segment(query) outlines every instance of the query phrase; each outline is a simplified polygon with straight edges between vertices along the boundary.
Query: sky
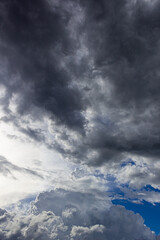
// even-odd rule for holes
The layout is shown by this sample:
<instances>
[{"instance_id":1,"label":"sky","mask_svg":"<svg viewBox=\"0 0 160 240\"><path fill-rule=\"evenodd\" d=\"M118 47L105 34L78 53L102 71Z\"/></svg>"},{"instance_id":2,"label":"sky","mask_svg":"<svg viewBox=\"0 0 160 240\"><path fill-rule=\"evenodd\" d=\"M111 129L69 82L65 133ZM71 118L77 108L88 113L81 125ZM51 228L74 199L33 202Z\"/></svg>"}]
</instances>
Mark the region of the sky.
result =
<instances>
[{"instance_id":1,"label":"sky","mask_svg":"<svg viewBox=\"0 0 160 240\"><path fill-rule=\"evenodd\" d=\"M160 2L155 0L21 0L0 0L0 240L129 240L160 240L160 94Z\"/></svg>"}]
</instances>

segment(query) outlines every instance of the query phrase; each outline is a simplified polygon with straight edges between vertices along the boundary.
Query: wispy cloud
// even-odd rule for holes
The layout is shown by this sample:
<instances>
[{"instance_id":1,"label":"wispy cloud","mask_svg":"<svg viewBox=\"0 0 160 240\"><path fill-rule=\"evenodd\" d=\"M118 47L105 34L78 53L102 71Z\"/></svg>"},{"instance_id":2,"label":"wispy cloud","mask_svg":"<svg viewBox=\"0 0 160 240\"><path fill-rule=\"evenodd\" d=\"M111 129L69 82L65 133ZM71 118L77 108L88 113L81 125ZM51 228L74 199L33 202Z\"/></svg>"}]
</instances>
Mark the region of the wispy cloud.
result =
<instances>
[{"instance_id":1,"label":"wispy cloud","mask_svg":"<svg viewBox=\"0 0 160 240\"><path fill-rule=\"evenodd\" d=\"M0 157L0 174L4 175L5 176L12 177L16 179L15 175L14 177L14 172L22 173L28 175L33 176L31 177L43 178L43 176L42 176L37 172L36 171L15 165L7 160L5 157L1 156Z\"/></svg>"}]
</instances>

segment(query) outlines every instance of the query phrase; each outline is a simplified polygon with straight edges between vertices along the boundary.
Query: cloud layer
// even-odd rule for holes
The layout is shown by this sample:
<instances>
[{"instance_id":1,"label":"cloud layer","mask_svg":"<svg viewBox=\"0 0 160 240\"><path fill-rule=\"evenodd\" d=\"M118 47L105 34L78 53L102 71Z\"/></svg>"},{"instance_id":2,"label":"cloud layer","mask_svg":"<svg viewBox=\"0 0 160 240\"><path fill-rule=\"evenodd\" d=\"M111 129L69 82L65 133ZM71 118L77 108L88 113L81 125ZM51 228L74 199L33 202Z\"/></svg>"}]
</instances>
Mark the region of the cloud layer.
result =
<instances>
[{"instance_id":1,"label":"cloud layer","mask_svg":"<svg viewBox=\"0 0 160 240\"><path fill-rule=\"evenodd\" d=\"M1 0L0 7L0 124L4 123L10 125L21 133L19 138L8 130L8 138L21 141L27 141L44 145L50 150L57 151L62 157L78 165L86 165L90 176L83 177L83 169L77 169L72 175L73 180L79 179L79 190L75 190L76 184L60 179L55 178L55 184L66 182L66 190L57 190L40 194L32 206L32 212L24 216L16 216L1 210L1 239L8 239L121 239L134 240L147 239L155 239L154 234L145 226L141 217L119 206L110 207L107 197L93 188L98 185L100 179L104 185L110 182L118 186L123 193L123 197L143 201L144 199L153 203L159 201L159 192L149 191L143 188L147 185L151 185L155 188L160 188L159 182L160 132L159 128L160 114L159 107L160 73L159 68L160 56L159 52L160 46L159 38L160 34L160 5L159 1L135 0L95 0L91 1L77 0L58 1L54 0ZM5 157L0 157L1 174L14 177L14 171L31 176L42 177L37 172L10 162ZM83 191L81 191L84 181L86 184ZM91 183L91 189L85 191ZM95 168L100 169L97 175Z\"/></svg>"}]
</instances>

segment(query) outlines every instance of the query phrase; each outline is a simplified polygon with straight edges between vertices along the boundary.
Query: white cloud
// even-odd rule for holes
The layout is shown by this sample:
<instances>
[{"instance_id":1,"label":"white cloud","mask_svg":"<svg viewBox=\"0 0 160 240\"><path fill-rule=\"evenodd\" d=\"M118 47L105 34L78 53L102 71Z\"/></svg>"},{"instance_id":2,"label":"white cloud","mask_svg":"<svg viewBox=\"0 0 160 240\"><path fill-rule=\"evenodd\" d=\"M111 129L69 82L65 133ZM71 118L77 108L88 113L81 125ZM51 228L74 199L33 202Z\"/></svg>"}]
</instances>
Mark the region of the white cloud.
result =
<instances>
[{"instance_id":1,"label":"white cloud","mask_svg":"<svg viewBox=\"0 0 160 240\"><path fill-rule=\"evenodd\" d=\"M75 239L79 240L87 238L89 240L90 238L90 240L98 237L98 239L102 239L104 237L102 236L105 229L106 228L102 225L93 225L95 226L87 227L73 226L71 232L70 236L74 239L77 240Z\"/></svg>"}]
</instances>

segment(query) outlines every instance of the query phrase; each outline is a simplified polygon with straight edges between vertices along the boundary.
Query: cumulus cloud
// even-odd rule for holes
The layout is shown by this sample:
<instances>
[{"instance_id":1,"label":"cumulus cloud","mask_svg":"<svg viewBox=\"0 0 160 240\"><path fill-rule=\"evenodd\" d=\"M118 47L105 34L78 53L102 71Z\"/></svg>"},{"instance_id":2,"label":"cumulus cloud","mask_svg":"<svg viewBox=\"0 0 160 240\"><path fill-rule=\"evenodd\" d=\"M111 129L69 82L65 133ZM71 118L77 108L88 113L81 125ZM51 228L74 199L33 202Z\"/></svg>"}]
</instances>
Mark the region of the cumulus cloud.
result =
<instances>
[{"instance_id":1,"label":"cumulus cloud","mask_svg":"<svg viewBox=\"0 0 160 240\"><path fill-rule=\"evenodd\" d=\"M54 239L71 239L75 240L82 239L123 239L138 240L136 239L155 240L155 235L145 226L141 216L125 209L123 206L109 206L106 204L102 211L101 204L102 200L98 198L98 195L90 195L90 198L86 193L83 197L83 202L82 200L80 192L67 191L62 189L58 189L54 191L41 193L38 197L35 202L32 203L31 212L33 212L23 216L8 213L2 209L0 213L1 224L0 229L1 239L9 240L14 239L43 239L47 240ZM83 209L84 205L88 206L85 212ZM94 198L94 204L92 203Z\"/></svg>"},{"instance_id":2,"label":"cumulus cloud","mask_svg":"<svg viewBox=\"0 0 160 240\"><path fill-rule=\"evenodd\" d=\"M73 239L83 239L87 237L87 239L94 239L99 238L97 239L102 239L102 237L98 235L101 235L99 234L96 233L104 233L103 232L105 228L103 225L95 225L89 228L87 227L80 227L74 226L72 229L71 234L70 234ZM97 236L95 235L97 234Z\"/></svg>"}]
</instances>

